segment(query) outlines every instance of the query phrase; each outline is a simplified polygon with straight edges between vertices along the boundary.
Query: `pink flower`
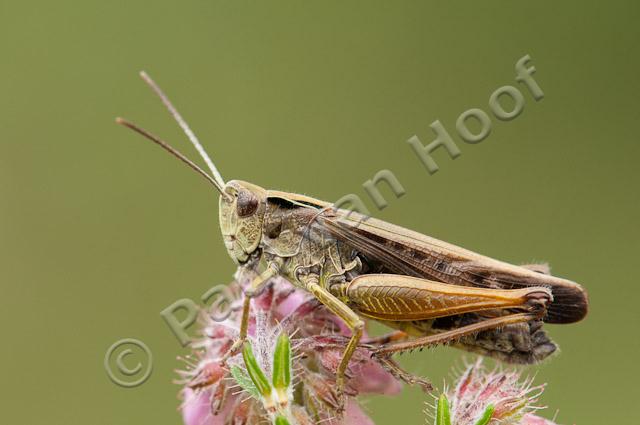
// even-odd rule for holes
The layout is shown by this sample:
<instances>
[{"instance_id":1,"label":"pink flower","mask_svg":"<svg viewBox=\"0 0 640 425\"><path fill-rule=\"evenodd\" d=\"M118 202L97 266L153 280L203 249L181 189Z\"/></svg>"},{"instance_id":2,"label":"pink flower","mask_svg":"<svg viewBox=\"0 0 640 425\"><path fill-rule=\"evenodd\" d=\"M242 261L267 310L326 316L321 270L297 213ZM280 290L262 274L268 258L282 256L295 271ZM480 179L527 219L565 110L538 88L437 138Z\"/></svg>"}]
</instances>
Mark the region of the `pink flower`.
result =
<instances>
[{"instance_id":1,"label":"pink flower","mask_svg":"<svg viewBox=\"0 0 640 425\"><path fill-rule=\"evenodd\" d=\"M523 418L521 424L524 425L556 425L555 422L550 421L538 416L536 416L532 414L526 414Z\"/></svg>"},{"instance_id":2,"label":"pink flower","mask_svg":"<svg viewBox=\"0 0 640 425\"><path fill-rule=\"evenodd\" d=\"M357 403L353 400L349 400L346 405L344 420L344 425L374 425L374 422L365 414Z\"/></svg>"},{"instance_id":3,"label":"pink flower","mask_svg":"<svg viewBox=\"0 0 640 425\"><path fill-rule=\"evenodd\" d=\"M182 391L183 403L182 413L184 422L187 425L212 425L216 422L207 420L211 409L210 404L210 395L206 392L197 392L188 388L187 388Z\"/></svg>"},{"instance_id":4,"label":"pink flower","mask_svg":"<svg viewBox=\"0 0 640 425\"><path fill-rule=\"evenodd\" d=\"M339 406L335 384L336 370L351 333L339 319L307 293L295 289L283 278L276 278L252 303L250 315L249 338L257 359L269 371L268 359L273 351L275 335L284 331L290 336L293 353L293 394L288 418L292 425L314 424L320 421L333 425L373 425L372 421L361 409L357 400L358 394L367 393L394 395L400 393L402 385L395 375L403 378L394 362L375 358L365 346L358 347L352 359L347 373L345 410L341 416L337 410ZM243 298L238 282L232 282L232 293L239 294L230 303L232 313L224 320L217 321L203 311L202 338L193 344L194 355L186 359L187 369L178 372L181 378L178 382L185 386L181 393L183 421L187 425L250 424L268 421L268 415L261 403L243 392L229 372L233 365L242 366L241 355L233 356L224 364L220 361L238 335Z\"/></svg>"},{"instance_id":5,"label":"pink flower","mask_svg":"<svg viewBox=\"0 0 640 425\"><path fill-rule=\"evenodd\" d=\"M544 385L533 385L532 379L521 380L518 372L513 371L509 372L498 369L487 371L480 358L476 363L470 366L459 376L455 387L445 392L446 402L449 406L451 425L472 425L478 423L499 423L503 425L556 425L555 423L533 414L545 407L535 406L544 390ZM478 421L483 417L487 422Z\"/></svg>"}]
</instances>

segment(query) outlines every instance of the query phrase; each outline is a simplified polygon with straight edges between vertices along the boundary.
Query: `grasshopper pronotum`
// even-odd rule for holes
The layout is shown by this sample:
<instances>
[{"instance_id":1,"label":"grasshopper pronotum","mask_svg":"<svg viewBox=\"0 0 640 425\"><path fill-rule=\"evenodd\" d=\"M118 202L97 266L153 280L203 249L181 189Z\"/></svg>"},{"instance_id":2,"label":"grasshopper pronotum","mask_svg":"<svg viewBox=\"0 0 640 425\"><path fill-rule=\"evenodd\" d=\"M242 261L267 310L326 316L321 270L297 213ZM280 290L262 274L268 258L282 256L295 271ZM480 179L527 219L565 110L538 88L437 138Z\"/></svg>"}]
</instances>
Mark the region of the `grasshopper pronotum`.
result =
<instances>
[{"instance_id":1,"label":"grasshopper pronotum","mask_svg":"<svg viewBox=\"0 0 640 425\"><path fill-rule=\"evenodd\" d=\"M211 171L210 175L169 145L129 121L119 118L117 122L136 131L173 154L208 180L220 192L219 207L220 228L228 253L241 270L251 276L251 283L246 287L240 335L228 354L236 353L246 338L251 298L274 276L281 275L297 287L309 292L346 323L352 332L336 374L338 396L342 394L347 366L361 339L365 318L374 319L396 329L388 338L378 338L375 356L389 356L394 353L437 344L446 343L512 363L536 363L555 351L556 347L541 328L542 323L571 323L581 320L587 313L588 304L586 292L577 283L550 275L547 267L539 265L514 266L392 224L334 208L329 203L302 195L265 189L253 184L237 180L225 182L189 127L162 91L144 72L140 74L161 99L201 155Z\"/></svg>"}]
</instances>

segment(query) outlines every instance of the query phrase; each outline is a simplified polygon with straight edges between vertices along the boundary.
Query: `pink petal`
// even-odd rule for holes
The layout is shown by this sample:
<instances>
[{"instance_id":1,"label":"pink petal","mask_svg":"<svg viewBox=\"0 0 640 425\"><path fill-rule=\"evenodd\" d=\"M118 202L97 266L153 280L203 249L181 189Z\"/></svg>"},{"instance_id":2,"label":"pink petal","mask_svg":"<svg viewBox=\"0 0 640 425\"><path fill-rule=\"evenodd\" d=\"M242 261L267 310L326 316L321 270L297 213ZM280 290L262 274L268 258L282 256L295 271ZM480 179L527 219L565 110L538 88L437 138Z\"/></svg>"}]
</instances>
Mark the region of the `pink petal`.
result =
<instances>
[{"instance_id":1,"label":"pink petal","mask_svg":"<svg viewBox=\"0 0 640 425\"><path fill-rule=\"evenodd\" d=\"M355 400L349 399L346 403L346 407L344 415L343 425L375 425L373 421L365 414Z\"/></svg>"},{"instance_id":2,"label":"pink petal","mask_svg":"<svg viewBox=\"0 0 640 425\"><path fill-rule=\"evenodd\" d=\"M208 391L205 391L197 393L187 387L183 392L184 401L182 407L182 414L185 425L222 425L223 423L222 418L215 419L211 414L211 408L210 395Z\"/></svg>"},{"instance_id":3,"label":"pink petal","mask_svg":"<svg viewBox=\"0 0 640 425\"><path fill-rule=\"evenodd\" d=\"M399 394L402 388L402 384L379 364L373 361L368 361L360 365L352 368L353 377L348 384L361 393L372 393L388 395L395 395Z\"/></svg>"},{"instance_id":4,"label":"pink petal","mask_svg":"<svg viewBox=\"0 0 640 425\"><path fill-rule=\"evenodd\" d=\"M541 417L531 414L526 414L523 418L521 424L524 425L557 425L553 422L547 420Z\"/></svg>"},{"instance_id":5,"label":"pink petal","mask_svg":"<svg viewBox=\"0 0 640 425\"><path fill-rule=\"evenodd\" d=\"M211 411L211 400L210 391L195 392L189 388L185 388L182 393L184 400L182 406L182 411L183 421L185 425L224 425L234 405L234 397L228 398L218 415L213 415Z\"/></svg>"},{"instance_id":6,"label":"pink petal","mask_svg":"<svg viewBox=\"0 0 640 425\"><path fill-rule=\"evenodd\" d=\"M301 291L296 291L292 293L277 305L277 314L281 317L286 317L298 308L309 296Z\"/></svg>"}]
</instances>

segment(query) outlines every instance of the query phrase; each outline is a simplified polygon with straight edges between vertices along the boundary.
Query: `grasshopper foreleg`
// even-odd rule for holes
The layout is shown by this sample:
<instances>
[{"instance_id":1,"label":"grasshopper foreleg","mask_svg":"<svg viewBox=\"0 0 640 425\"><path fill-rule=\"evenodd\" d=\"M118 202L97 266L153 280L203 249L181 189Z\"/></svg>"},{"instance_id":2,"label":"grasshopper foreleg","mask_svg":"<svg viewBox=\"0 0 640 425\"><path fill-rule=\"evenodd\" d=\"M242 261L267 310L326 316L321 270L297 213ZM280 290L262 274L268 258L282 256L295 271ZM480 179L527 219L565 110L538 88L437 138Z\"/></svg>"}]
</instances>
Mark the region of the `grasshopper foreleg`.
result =
<instances>
[{"instance_id":1,"label":"grasshopper foreleg","mask_svg":"<svg viewBox=\"0 0 640 425\"><path fill-rule=\"evenodd\" d=\"M244 291L244 297L242 314L239 335L222 359L223 362L233 355L237 354L240 349L246 340L248 330L250 307L251 299L255 296L260 293L264 286L270 279L278 274L281 266L281 261L275 260L268 263L266 269L252 280L249 285Z\"/></svg>"}]
</instances>

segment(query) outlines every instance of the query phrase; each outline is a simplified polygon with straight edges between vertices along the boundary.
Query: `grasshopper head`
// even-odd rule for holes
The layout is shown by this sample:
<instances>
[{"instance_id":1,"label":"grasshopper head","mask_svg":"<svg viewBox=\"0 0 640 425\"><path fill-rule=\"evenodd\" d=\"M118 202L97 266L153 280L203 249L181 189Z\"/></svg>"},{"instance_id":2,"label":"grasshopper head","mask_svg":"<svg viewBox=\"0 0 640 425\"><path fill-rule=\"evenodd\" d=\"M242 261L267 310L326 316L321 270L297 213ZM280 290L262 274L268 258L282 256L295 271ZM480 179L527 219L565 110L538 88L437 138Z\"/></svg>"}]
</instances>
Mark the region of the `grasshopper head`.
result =
<instances>
[{"instance_id":1,"label":"grasshopper head","mask_svg":"<svg viewBox=\"0 0 640 425\"><path fill-rule=\"evenodd\" d=\"M159 97L191 142L207 165L210 174L201 168L177 150L159 138L133 123L121 118L117 118L116 122L135 131L158 145L176 157L207 180L220 193L219 210L221 231L224 239L225 245L232 259L238 264L244 264L258 248L262 235L262 225L266 207L267 191L250 183L236 180L225 183L214 163L206 152L193 132L166 95L160 88L145 72L140 72L141 77Z\"/></svg>"},{"instance_id":2,"label":"grasshopper head","mask_svg":"<svg viewBox=\"0 0 640 425\"><path fill-rule=\"evenodd\" d=\"M226 183L224 193L228 196L220 196L219 207L219 215L221 231L225 245L232 259L239 264L245 263L258 247L262 237L262 228L264 215L266 207L266 190L253 184L237 180L233 180Z\"/></svg>"}]
</instances>

